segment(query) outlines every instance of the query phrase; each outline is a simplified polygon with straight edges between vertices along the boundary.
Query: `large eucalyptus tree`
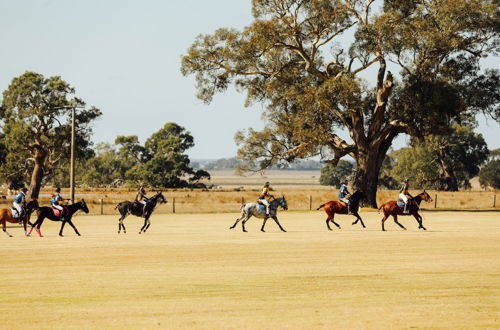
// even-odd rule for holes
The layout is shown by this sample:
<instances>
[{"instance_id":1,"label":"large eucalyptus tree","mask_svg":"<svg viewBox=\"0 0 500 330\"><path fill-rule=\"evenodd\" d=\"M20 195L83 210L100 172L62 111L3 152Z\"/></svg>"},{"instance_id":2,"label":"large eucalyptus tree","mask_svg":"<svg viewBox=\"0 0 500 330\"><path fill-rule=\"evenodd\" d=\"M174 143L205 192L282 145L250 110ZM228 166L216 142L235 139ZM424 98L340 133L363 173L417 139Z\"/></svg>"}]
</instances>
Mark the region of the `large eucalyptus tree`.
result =
<instances>
[{"instance_id":1,"label":"large eucalyptus tree","mask_svg":"<svg viewBox=\"0 0 500 330\"><path fill-rule=\"evenodd\" d=\"M370 206L375 207L377 183L382 162L395 137L401 133L434 133L464 112L495 110L490 105L464 101L465 93L457 85L478 86L486 81L499 81L496 73L470 69L464 77L466 63L477 63L482 56L495 53L498 49L499 16L497 1L479 0L400 0L396 1L356 0L253 0L253 22L241 31L224 27L209 35L199 35L183 58L181 71L185 75L195 74L199 98L208 103L216 93L224 92L231 84L247 94L247 105L255 102L265 104L266 128L262 131L249 130L238 134L237 141L240 145L239 156L251 168L265 168L273 164L320 155L324 161L336 164L343 156L351 155L357 162L354 185L365 191ZM392 62L401 74L399 86L395 89L396 79L387 68ZM351 138L345 141L338 132L343 129L347 130ZM397 92L399 102L390 102ZM456 71L460 73L460 79L454 79Z\"/></svg>"}]
</instances>

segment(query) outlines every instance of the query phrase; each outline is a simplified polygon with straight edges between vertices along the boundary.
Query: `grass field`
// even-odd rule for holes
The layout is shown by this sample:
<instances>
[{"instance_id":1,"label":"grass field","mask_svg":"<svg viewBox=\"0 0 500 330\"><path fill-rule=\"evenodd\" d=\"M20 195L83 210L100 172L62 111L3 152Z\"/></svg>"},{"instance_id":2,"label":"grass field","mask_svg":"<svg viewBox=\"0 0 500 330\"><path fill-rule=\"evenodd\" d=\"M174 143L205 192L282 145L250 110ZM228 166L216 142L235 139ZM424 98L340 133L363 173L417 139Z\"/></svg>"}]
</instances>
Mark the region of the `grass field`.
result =
<instances>
[{"instance_id":1,"label":"grass field","mask_svg":"<svg viewBox=\"0 0 500 330\"><path fill-rule=\"evenodd\" d=\"M0 259L0 276L2 284L0 299L0 329L161 328L349 328L499 328L500 321L500 212L426 212L424 222L429 231L418 231L414 220L406 217L400 221L409 229L403 232L391 220L386 223L387 232L380 232L380 215L375 212L362 213L368 229L351 226L351 217L338 217L342 230L327 231L322 211L312 212L280 212L280 221L289 232L281 234L274 223L268 222L267 233L259 232L261 221L253 219L248 222L249 233L228 229L238 214L176 214L154 215L148 234L138 235L141 219L126 218L127 234L117 235L117 216L77 216L75 222L83 236L77 238L70 227L65 228L65 237L58 237L59 224L47 220L41 228L46 237L23 237L21 228L8 228L15 237L0 236L3 255Z\"/></svg>"}]
</instances>

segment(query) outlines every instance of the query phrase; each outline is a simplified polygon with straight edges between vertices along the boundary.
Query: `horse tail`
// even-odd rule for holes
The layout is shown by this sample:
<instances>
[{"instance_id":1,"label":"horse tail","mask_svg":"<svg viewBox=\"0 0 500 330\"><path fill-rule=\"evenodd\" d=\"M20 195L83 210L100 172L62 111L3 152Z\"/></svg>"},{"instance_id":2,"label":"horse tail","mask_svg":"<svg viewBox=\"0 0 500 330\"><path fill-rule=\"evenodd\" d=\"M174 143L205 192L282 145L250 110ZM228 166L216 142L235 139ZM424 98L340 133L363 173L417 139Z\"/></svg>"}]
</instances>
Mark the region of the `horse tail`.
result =
<instances>
[{"instance_id":1,"label":"horse tail","mask_svg":"<svg viewBox=\"0 0 500 330\"><path fill-rule=\"evenodd\" d=\"M380 211L385 205L385 203L381 205L378 209L378 213L380 213Z\"/></svg>"},{"instance_id":2,"label":"horse tail","mask_svg":"<svg viewBox=\"0 0 500 330\"><path fill-rule=\"evenodd\" d=\"M315 210L318 210L322 208L327 204L325 203L321 205Z\"/></svg>"},{"instance_id":3,"label":"horse tail","mask_svg":"<svg viewBox=\"0 0 500 330\"><path fill-rule=\"evenodd\" d=\"M118 203L114 208L115 211L119 206L121 206L122 205L122 202Z\"/></svg>"}]
</instances>

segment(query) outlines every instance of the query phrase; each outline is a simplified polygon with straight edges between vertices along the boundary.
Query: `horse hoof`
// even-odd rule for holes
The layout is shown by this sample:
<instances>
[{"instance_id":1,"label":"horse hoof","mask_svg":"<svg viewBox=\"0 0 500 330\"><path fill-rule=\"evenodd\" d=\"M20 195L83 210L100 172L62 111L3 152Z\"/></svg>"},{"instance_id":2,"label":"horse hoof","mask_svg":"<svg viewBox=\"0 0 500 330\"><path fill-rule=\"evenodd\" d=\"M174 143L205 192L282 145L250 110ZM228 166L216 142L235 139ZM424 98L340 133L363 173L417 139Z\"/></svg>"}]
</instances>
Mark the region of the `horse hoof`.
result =
<instances>
[{"instance_id":1,"label":"horse hoof","mask_svg":"<svg viewBox=\"0 0 500 330\"><path fill-rule=\"evenodd\" d=\"M59 234L60 237L65 237L61 234Z\"/></svg>"}]
</instances>

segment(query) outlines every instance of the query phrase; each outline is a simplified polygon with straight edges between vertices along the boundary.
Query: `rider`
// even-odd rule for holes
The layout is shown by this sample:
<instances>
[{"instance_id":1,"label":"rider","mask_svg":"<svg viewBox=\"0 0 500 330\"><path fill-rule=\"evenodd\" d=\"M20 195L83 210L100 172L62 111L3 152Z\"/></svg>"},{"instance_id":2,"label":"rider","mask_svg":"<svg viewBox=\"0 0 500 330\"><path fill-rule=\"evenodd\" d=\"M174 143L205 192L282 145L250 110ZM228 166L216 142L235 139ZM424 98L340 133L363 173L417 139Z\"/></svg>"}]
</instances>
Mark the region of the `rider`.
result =
<instances>
[{"instance_id":1,"label":"rider","mask_svg":"<svg viewBox=\"0 0 500 330\"><path fill-rule=\"evenodd\" d=\"M135 202L143 205L143 215L144 215L147 203L146 190L145 192L144 184L141 184L138 190L137 191L135 199Z\"/></svg>"},{"instance_id":2,"label":"rider","mask_svg":"<svg viewBox=\"0 0 500 330\"><path fill-rule=\"evenodd\" d=\"M270 198L274 198L275 197L268 192L271 190L269 182L265 182L263 189L260 195L259 196L259 202L265 206L266 210L266 217L270 216L269 215L269 203L268 199Z\"/></svg>"},{"instance_id":3,"label":"rider","mask_svg":"<svg viewBox=\"0 0 500 330\"><path fill-rule=\"evenodd\" d=\"M62 221L65 221L65 212L64 208L60 203L64 201L64 200L60 194L61 190L60 187L56 187L55 192L56 193L52 195L52 199L50 201L51 206L55 209L59 210L60 212L60 217Z\"/></svg>"},{"instance_id":4,"label":"rider","mask_svg":"<svg viewBox=\"0 0 500 330\"><path fill-rule=\"evenodd\" d=\"M401 186L399 197L404 203L404 209L403 213L404 213L408 214L409 212L408 208L409 200L413 198L409 193L409 179L405 179L402 183L402 188Z\"/></svg>"},{"instance_id":5,"label":"rider","mask_svg":"<svg viewBox=\"0 0 500 330\"><path fill-rule=\"evenodd\" d=\"M15 198L14 198L13 202L13 206L16 211L17 211L18 215L18 220L21 224L22 218L24 214L24 210L26 206L26 195L25 195L28 189L24 186Z\"/></svg>"},{"instance_id":6,"label":"rider","mask_svg":"<svg viewBox=\"0 0 500 330\"><path fill-rule=\"evenodd\" d=\"M338 196L340 200L341 201L347 204L347 212L349 215L350 211L350 202L349 198L351 195L352 194L348 191L347 184L348 186L348 181L349 180L345 179L340 187L339 195Z\"/></svg>"}]
</instances>

